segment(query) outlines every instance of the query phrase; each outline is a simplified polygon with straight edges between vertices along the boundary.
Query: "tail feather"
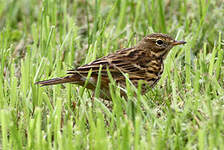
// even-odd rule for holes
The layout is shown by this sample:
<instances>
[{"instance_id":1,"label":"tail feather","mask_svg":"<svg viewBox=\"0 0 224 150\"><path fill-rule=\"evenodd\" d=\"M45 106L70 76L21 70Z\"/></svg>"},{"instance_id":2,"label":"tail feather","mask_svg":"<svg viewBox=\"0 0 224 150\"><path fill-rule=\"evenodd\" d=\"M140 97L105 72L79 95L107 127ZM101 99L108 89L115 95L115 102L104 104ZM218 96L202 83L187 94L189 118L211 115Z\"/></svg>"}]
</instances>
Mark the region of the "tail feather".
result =
<instances>
[{"instance_id":1,"label":"tail feather","mask_svg":"<svg viewBox=\"0 0 224 150\"><path fill-rule=\"evenodd\" d=\"M60 78L55 78L47 80L41 81L36 82L35 84L40 84L42 86L54 85L59 84L73 82L78 81L76 80L75 80L74 76L68 76Z\"/></svg>"}]
</instances>

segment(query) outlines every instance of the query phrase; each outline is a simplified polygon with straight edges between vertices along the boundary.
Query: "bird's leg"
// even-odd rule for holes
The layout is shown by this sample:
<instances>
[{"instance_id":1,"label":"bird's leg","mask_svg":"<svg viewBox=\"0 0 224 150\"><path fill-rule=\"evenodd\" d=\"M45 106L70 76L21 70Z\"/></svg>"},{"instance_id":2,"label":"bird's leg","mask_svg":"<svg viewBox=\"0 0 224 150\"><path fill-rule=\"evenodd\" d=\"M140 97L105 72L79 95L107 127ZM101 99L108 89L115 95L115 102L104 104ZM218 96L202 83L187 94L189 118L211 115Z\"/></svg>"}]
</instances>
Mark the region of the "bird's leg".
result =
<instances>
[{"instance_id":1,"label":"bird's leg","mask_svg":"<svg viewBox=\"0 0 224 150\"><path fill-rule=\"evenodd\" d=\"M93 100L94 102L95 92L93 92L91 98L92 102Z\"/></svg>"},{"instance_id":2,"label":"bird's leg","mask_svg":"<svg viewBox=\"0 0 224 150\"><path fill-rule=\"evenodd\" d=\"M92 92L91 101L91 106L93 110L94 101L95 99L94 100L95 95L95 91Z\"/></svg>"},{"instance_id":3,"label":"bird's leg","mask_svg":"<svg viewBox=\"0 0 224 150\"><path fill-rule=\"evenodd\" d=\"M77 105L75 101L73 101L72 104L73 111L74 110L76 109L76 105Z\"/></svg>"}]
</instances>

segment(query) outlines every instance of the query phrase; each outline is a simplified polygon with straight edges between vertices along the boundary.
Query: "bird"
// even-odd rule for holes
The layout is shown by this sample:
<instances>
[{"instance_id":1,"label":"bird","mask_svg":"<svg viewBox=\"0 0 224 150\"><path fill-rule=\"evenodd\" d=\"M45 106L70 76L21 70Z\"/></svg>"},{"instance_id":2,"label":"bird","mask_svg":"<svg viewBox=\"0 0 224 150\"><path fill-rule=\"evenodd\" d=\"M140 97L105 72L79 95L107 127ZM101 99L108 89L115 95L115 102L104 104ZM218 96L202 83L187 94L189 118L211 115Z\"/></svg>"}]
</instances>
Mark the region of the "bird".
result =
<instances>
[{"instance_id":1,"label":"bird","mask_svg":"<svg viewBox=\"0 0 224 150\"><path fill-rule=\"evenodd\" d=\"M64 77L53 78L48 80L39 81L35 83L44 86L60 84L66 83L70 83L79 85L91 90L95 90L99 74L101 78L100 95L101 98L111 100L111 97L109 89L109 85L110 81L109 74L110 74L117 85L123 89L125 89L126 85L126 78L125 74L127 74L128 78L135 87L138 87L139 82L142 81L141 92L144 95L149 89L154 87L161 77L164 69L164 61L166 57L170 51L174 46L181 45L187 43L184 41L178 41L174 39L170 36L166 34L158 33L152 33L145 37L134 46L130 48L123 48L116 51L108 55L97 59L87 64L81 66L74 69L68 70L67 75ZM126 95L125 91L121 91L121 97ZM91 72L88 82L86 82L87 78L89 72Z\"/></svg>"}]
</instances>

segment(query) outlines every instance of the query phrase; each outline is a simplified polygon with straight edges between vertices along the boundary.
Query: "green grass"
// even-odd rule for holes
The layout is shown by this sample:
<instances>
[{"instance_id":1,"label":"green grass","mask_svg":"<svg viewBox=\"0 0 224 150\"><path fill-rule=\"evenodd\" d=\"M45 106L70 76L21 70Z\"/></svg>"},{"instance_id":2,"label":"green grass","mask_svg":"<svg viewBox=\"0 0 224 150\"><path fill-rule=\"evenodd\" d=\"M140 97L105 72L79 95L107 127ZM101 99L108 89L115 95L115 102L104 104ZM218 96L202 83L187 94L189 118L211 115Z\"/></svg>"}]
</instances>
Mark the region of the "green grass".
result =
<instances>
[{"instance_id":1,"label":"green grass","mask_svg":"<svg viewBox=\"0 0 224 150\"><path fill-rule=\"evenodd\" d=\"M222 0L197 0L193 1L165 0L78 0L71 1L61 0L39 0L34 1L24 0L0 0L0 116L0 149L114 149L201 149L224 149L224 111L223 107L224 103L224 45L223 37L224 25L224 5ZM65 75L67 70L89 62L123 47L131 47L144 36L153 32L160 32L167 33L178 39L183 39L187 41L186 45L173 48L166 61L164 74L156 87L145 95L140 94L140 88L134 89L127 79L127 90L128 98L127 102L119 94L119 90L111 79L110 91L112 95L113 108L110 112L99 97L100 83L97 84L96 95L93 102L92 92L76 85L70 84L42 87L33 84L37 81ZM133 91L137 91L137 96L133 96Z\"/></svg>"}]
</instances>

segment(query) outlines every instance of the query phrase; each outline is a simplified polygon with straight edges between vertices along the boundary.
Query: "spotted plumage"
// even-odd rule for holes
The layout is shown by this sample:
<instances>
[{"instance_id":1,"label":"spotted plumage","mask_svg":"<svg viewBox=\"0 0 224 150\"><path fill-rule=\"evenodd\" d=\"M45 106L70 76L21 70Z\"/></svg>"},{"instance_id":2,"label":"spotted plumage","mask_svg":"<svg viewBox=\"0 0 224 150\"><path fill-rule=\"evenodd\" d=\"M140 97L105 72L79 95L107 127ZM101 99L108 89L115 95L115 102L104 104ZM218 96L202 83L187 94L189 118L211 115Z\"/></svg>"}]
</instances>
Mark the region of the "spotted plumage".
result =
<instances>
[{"instance_id":1,"label":"spotted plumage","mask_svg":"<svg viewBox=\"0 0 224 150\"><path fill-rule=\"evenodd\" d=\"M163 71L163 62L171 48L176 45L185 44L185 41L177 41L173 39L169 36L164 34L159 33L155 33L145 37L135 46L131 48L127 48L121 49L113 53L98 59L92 62L72 70L68 70L68 76L60 78L56 78L48 80L42 81L37 82L36 84L41 84L42 86L58 84L65 83L72 83L77 84L82 86L85 84L86 78L91 69L91 76L86 88L94 90L96 85L100 67L102 67L101 74L101 97L104 98L110 99L109 89L109 85L108 70L109 70L114 80L123 88L125 88L126 80L123 74L127 73L129 78L133 85L137 87L140 80L144 81L143 82L142 91L143 95L147 90L147 87L154 87L159 80ZM122 92L122 95L125 95L125 92Z\"/></svg>"}]
</instances>

